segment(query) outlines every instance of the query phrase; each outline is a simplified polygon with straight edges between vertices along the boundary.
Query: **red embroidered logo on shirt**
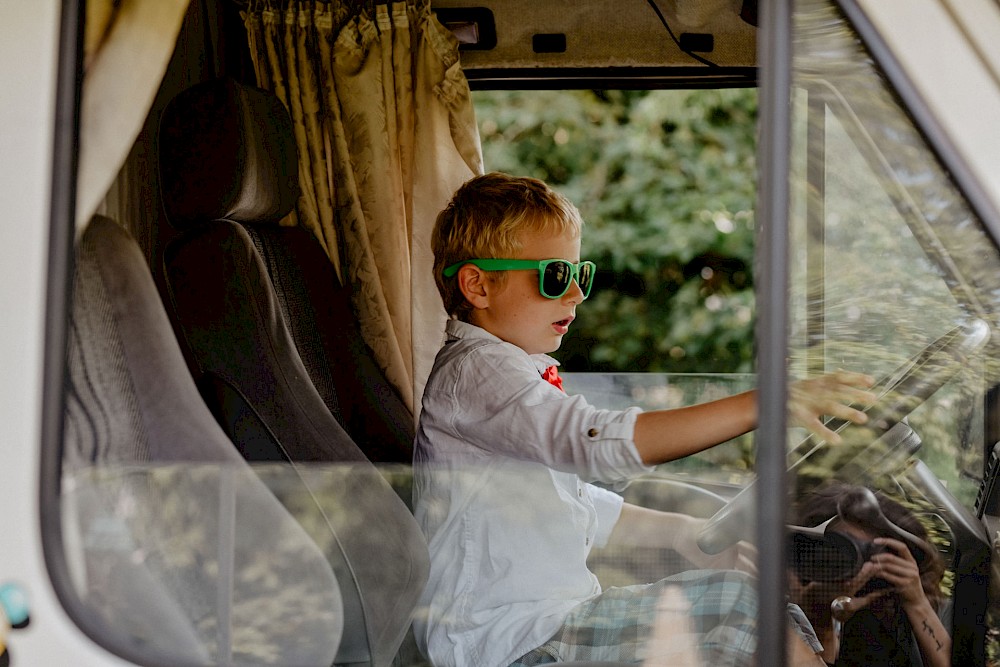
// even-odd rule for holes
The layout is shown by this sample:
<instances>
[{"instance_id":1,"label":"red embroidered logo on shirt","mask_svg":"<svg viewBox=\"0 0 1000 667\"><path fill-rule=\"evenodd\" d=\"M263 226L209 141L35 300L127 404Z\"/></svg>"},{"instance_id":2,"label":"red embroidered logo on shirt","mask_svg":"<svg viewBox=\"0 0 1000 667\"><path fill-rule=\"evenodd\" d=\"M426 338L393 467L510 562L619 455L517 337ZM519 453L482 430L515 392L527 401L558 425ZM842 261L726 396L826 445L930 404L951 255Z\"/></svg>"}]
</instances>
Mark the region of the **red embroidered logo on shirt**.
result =
<instances>
[{"instance_id":1,"label":"red embroidered logo on shirt","mask_svg":"<svg viewBox=\"0 0 1000 667\"><path fill-rule=\"evenodd\" d=\"M542 374L542 378L560 390L565 391L563 387L562 379L558 374L557 367L553 365L546 368Z\"/></svg>"}]
</instances>

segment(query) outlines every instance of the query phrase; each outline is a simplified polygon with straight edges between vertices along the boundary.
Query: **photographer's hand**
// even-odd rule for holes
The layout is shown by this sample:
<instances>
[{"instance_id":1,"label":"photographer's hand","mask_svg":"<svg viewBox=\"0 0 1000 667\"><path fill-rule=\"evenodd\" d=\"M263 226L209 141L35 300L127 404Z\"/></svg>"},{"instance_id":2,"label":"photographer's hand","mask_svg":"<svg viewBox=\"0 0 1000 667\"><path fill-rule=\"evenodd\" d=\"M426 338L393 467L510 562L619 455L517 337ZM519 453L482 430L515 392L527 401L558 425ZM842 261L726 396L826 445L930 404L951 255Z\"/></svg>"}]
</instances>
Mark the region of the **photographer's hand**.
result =
<instances>
[{"instance_id":1,"label":"photographer's hand","mask_svg":"<svg viewBox=\"0 0 1000 667\"><path fill-rule=\"evenodd\" d=\"M901 541L890 538L877 538L874 543L887 547L887 551L873 555L870 561L877 568L878 576L892 585L894 591L899 597L904 608L915 605L926 603L927 599L922 586L919 568L908 547Z\"/></svg>"},{"instance_id":2,"label":"photographer's hand","mask_svg":"<svg viewBox=\"0 0 1000 667\"><path fill-rule=\"evenodd\" d=\"M794 573L789 578L789 590L792 601L801 607L817 632L824 649L822 656L825 661L832 664L838 656L840 644L840 627L855 613L889 592L887 588L876 590L866 595L854 597L855 592L864 588L877 573L877 566L867 561L853 578L844 581L830 582L813 581L803 584ZM836 617L832 608L836 608Z\"/></svg>"},{"instance_id":3,"label":"photographer's hand","mask_svg":"<svg viewBox=\"0 0 1000 667\"><path fill-rule=\"evenodd\" d=\"M908 547L901 541L890 538L878 538L873 541L886 547L887 551L873 555L869 563L874 565L877 571L877 575L892 585L892 589L898 596L912 628L926 665L937 667L946 667L950 666L951 639L925 593L922 584L919 568Z\"/></svg>"},{"instance_id":4,"label":"photographer's hand","mask_svg":"<svg viewBox=\"0 0 1000 667\"><path fill-rule=\"evenodd\" d=\"M831 603L836 599L841 599L842 614L841 623L858 611L867 607L874 601L888 593L889 589L885 588L875 590L865 595L857 595L877 574L877 567L874 563L866 562L854 577L848 580L833 582L823 582L813 581L802 585L794 576L791 588L792 598L807 614L811 621L824 627L831 626Z\"/></svg>"}]
</instances>

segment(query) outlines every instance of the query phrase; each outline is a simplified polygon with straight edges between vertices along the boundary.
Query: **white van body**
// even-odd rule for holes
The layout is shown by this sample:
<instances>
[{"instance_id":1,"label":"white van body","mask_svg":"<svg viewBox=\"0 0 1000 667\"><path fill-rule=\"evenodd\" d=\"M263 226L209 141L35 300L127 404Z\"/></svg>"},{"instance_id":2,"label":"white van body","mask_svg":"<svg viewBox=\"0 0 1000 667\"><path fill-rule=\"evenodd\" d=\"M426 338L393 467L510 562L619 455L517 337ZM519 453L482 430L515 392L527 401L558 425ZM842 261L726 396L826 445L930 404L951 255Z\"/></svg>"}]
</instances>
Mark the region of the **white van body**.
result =
<instances>
[{"instance_id":1,"label":"white van body","mask_svg":"<svg viewBox=\"0 0 1000 667\"><path fill-rule=\"evenodd\" d=\"M2 490L4 542L0 552L0 585L14 585L24 594L31 614L29 625L7 632L0 622L0 640L9 648L11 666L108 666L129 664L88 638L67 614L51 581L42 544L40 474L46 304L49 279L49 229L53 213L52 192L53 148L57 126L56 107L58 41L61 9L58 0L2 1L0 7L0 97L0 199L5 213L0 228L0 415L4 435L0 447L0 486ZM936 142L947 142L950 170L961 177L964 188L980 210L1000 211L1000 8L990 0L855 0L849 7L868 16L891 56L912 87L904 101L923 105L909 109ZM990 228L994 239L1000 238L1000 228ZM762 17L771 16L762 2Z\"/></svg>"}]
</instances>

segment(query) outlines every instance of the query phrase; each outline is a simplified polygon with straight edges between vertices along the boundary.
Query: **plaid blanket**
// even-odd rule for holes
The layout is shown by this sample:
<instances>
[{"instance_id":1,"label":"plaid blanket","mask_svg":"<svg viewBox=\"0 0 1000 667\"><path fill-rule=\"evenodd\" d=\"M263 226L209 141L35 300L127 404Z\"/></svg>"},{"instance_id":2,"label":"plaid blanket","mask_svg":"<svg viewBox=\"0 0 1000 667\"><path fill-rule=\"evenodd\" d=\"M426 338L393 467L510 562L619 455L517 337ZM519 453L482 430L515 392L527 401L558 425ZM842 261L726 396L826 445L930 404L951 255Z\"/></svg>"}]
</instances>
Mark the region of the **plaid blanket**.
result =
<instances>
[{"instance_id":1,"label":"plaid blanket","mask_svg":"<svg viewBox=\"0 0 1000 667\"><path fill-rule=\"evenodd\" d=\"M567 661L603 661L714 667L740 667L752 665L756 645L758 598L755 578L742 572L725 570L692 570L650 584L609 589L575 608L552 639L512 663L511 667L525 667ZM816 650L822 650L813 630L799 609L789 608L790 626Z\"/></svg>"}]
</instances>

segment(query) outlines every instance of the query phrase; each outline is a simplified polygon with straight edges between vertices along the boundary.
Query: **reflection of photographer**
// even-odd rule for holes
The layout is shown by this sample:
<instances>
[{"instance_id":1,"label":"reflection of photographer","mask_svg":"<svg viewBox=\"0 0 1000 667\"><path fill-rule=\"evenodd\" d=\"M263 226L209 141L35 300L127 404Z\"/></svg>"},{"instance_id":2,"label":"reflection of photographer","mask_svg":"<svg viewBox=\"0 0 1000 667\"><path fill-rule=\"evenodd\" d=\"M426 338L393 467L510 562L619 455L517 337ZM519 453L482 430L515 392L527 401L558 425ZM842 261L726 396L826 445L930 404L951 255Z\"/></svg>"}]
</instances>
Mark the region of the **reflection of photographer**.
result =
<instances>
[{"instance_id":1,"label":"reflection of photographer","mask_svg":"<svg viewBox=\"0 0 1000 667\"><path fill-rule=\"evenodd\" d=\"M793 528L789 536L790 590L792 601L802 607L824 645L823 659L830 665L847 666L937 667L950 665L951 640L939 615L943 606L940 586L945 564L928 541L926 531L911 511L890 499L861 487L832 483L804 497L797 509L797 524L814 528Z\"/></svg>"}]
</instances>

